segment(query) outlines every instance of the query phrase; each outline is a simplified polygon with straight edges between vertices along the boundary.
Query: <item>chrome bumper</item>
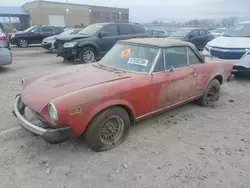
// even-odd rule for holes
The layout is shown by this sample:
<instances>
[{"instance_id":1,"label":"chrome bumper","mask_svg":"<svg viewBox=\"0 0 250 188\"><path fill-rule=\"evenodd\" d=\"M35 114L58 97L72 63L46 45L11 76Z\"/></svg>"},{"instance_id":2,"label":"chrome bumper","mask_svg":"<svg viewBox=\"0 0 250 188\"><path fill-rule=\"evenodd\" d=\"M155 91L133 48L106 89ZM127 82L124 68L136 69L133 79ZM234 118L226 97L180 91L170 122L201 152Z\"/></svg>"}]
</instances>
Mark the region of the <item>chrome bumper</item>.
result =
<instances>
[{"instance_id":1,"label":"chrome bumper","mask_svg":"<svg viewBox=\"0 0 250 188\"><path fill-rule=\"evenodd\" d=\"M53 144L60 143L65 141L69 139L71 135L71 127L69 127L54 129L50 128L46 129L38 126L28 121L25 116L25 105L22 103L20 94L19 96L18 94L17 97L15 99L13 112L16 117L17 117L19 121L21 126L26 130L36 135L42 136L44 139L46 141Z\"/></svg>"}]
</instances>

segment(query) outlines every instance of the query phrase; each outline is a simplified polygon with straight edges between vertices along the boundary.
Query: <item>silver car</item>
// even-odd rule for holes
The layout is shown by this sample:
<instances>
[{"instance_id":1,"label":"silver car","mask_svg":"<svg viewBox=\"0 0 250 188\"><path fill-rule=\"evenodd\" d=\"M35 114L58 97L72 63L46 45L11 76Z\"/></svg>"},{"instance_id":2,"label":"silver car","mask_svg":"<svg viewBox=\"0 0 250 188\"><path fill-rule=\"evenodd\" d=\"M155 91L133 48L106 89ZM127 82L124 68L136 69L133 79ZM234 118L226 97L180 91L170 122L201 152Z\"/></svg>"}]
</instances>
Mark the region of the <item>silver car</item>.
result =
<instances>
[{"instance_id":1,"label":"silver car","mask_svg":"<svg viewBox=\"0 0 250 188\"><path fill-rule=\"evenodd\" d=\"M6 65L10 65L12 62L12 54L9 41L8 37L3 30L3 28L0 28L0 66Z\"/></svg>"}]
</instances>

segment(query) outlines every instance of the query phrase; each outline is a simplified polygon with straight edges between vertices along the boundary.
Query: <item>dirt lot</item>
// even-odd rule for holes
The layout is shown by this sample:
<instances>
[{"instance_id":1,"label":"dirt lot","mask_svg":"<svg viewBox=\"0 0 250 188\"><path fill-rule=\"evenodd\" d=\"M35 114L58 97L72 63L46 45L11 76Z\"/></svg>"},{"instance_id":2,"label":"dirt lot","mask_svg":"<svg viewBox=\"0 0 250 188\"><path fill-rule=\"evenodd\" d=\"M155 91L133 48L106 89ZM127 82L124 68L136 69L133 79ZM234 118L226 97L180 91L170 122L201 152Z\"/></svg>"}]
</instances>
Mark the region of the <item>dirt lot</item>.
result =
<instances>
[{"instance_id":1,"label":"dirt lot","mask_svg":"<svg viewBox=\"0 0 250 188\"><path fill-rule=\"evenodd\" d=\"M250 79L237 79L230 83L223 86L220 100L214 108L201 108L192 103L145 121L138 123L131 128L131 134L123 144L109 151L101 153L95 153L88 150L82 139L73 140L57 145L51 145L19 128L18 123L11 113L13 100L20 90L20 78L26 75L54 71L61 67L74 66L74 64L65 63L54 55L46 53L38 47L25 49L13 49L14 61L11 67L0 68L0 142L0 188L14 188L18 187L33 188L51 187L58 188L148 188L219 188L245 188L250 187L250 128L249 124L250 118Z\"/></svg>"}]
</instances>

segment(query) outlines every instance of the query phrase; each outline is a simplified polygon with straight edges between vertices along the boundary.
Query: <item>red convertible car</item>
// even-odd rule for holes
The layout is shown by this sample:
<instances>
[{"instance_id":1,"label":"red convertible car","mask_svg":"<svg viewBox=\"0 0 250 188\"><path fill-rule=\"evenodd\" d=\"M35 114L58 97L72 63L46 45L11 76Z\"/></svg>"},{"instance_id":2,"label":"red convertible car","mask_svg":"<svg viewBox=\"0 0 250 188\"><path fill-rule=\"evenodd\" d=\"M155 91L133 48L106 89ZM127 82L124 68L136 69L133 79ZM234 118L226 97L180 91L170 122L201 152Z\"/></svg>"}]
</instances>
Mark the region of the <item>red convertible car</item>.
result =
<instances>
[{"instance_id":1,"label":"red convertible car","mask_svg":"<svg viewBox=\"0 0 250 188\"><path fill-rule=\"evenodd\" d=\"M213 105L219 98L220 87L224 82L229 81L234 77L231 74L233 65L230 63L212 63L204 62L204 58L200 55L195 46L189 43L176 40L147 38L145 39L135 39L120 41L104 56L102 60L96 63L75 66L71 68L63 69L57 72L41 76L34 76L22 80L23 88L21 94L16 97L13 111L15 115L19 120L22 127L34 134L42 136L47 142L54 143L58 143L66 140L72 137L77 137L84 134L87 143L90 148L95 151L102 151L110 149L118 145L124 141L128 135L131 124L136 121L144 119L156 114L191 101L196 100L199 105L206 106ZM29 121L25 116L25 108L29 108L33 113L45 126L40 126Z\"/></svg>"}]
</instances>

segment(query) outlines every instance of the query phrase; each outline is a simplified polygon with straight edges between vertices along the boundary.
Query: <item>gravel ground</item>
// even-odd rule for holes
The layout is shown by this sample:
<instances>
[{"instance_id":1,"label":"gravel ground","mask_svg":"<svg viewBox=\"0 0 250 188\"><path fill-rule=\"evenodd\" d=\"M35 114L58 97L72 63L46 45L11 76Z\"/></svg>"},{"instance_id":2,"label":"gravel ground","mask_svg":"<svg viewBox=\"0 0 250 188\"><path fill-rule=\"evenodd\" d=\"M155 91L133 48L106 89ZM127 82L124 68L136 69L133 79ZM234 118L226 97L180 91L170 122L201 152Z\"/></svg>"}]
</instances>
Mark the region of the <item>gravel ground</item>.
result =
<instances>
[{"instance_id":1,"label":"gravel ground","mask_svg":"<svg viewBox=\"0 0 250 188\"><path fill-rule=\"evenodd\" d=\"M132 126L130 136L123 144L107 152L97 153L88 150L82 139L71 140L60 145L51 145L19 128L18 124L11 112L14 96L20 92L20 78L26 75L53 71L61 67L74 66L74 64L64 63L60 58L56 58L54 54L45 53L41 48L13 49L14 61L11 67L0 68L0 121L0 155L0 188L14 188L18 187L33 188L51 187L58 188L111 188L115 187L120 188L206 188L245 188L250 187L250 129L249 125L250 115L250 80L241 78L223 86L220 99L214 108L203 108L191 103Z\"/></svg>"}]
</instances>

